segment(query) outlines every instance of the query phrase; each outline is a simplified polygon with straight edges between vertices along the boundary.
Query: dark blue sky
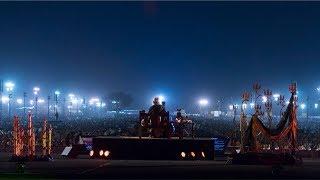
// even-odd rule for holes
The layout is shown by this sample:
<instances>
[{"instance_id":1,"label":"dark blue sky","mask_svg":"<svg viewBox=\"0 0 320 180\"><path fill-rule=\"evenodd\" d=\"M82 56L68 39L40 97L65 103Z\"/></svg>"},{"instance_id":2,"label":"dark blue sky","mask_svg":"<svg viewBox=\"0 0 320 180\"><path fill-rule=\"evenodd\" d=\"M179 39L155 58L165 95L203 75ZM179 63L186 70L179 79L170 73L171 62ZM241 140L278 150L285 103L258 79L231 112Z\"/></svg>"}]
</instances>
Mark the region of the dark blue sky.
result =
<instances>
[{"instance_id":1,"label":"dark blue sky","mask_svg":"<svg viewBox=\"0 0 320 180\"><path fill-rule=\"evenodd\" d=\"M0 76L4 79L13 79L20 90L30 88L36 84L48 90L58 88L74 92L90 94L105 94L112 91L123 90L135 95L135 104L141 104L149 100L153 94L163 93L170 97L172 104L187 104L202 96L214 99L221 97L239 97L243 90L250 89L253 82L258 81L269 87L286 90L290 81L295 80L306 91L320 84L319 76L320 58L320 3L293 2L148 2L13 2L0 2Z\"/></svg>"}]
</instances>

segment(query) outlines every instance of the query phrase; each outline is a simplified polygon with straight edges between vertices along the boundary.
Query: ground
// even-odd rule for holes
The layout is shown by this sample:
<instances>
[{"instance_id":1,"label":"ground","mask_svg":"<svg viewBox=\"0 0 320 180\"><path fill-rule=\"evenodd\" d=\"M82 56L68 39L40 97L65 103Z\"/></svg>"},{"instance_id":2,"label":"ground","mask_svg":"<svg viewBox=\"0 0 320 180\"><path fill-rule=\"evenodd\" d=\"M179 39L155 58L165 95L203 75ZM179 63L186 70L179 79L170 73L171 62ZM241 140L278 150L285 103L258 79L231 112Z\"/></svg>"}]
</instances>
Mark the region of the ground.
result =
<instances>
[{"instance_id":1,"label":"ground","mask_svg":"<svg viewBox=\"0 0 320 180\"><path fill-rule=\"evenodd\" d=\"M27 162L25 165L24 172L17 172L16 163L12 162L8 162L6 158L2 156L0 164L0 178L4 179L11 178L20 178L41 179L45 178L58 179L72 178L77 179L94 179L117 178L126 179L130 178L149 179L169 179L177 178L181 179L192 178L217 178L222 179L247 178L300 178L320 178L320 160L305 159L303 166L295 167L286 166L276 175L272 173L272 166L256 166L234 165L226 165L224 161L164 161L118 160L80 159L74 159L70 160L66 159L56 159L51 162Z\"/></svg>"}]
</instances>

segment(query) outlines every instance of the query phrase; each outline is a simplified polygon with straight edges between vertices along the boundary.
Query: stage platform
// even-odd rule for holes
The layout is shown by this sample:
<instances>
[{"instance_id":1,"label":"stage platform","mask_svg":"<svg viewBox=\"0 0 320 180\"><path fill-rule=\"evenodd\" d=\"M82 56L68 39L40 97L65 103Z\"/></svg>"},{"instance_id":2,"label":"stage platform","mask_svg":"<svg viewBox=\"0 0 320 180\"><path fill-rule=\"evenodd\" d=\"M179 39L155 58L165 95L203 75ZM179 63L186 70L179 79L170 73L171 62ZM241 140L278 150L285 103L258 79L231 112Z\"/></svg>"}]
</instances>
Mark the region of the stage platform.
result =
<instances>
[{"instance_id":1,"label":"stage platform","mask_svg":"<svg viewBox=\"0 0 320 180\"><path fill-rule=\"evenodd\" d=\"M92 138L92 145L91 158L115 159L136 160L214 160L214 139L208 138L188 138L180 139L175 137L168 139L168 138L130 137L110 137L101 136Z\"/></svg>"}]
</instances>

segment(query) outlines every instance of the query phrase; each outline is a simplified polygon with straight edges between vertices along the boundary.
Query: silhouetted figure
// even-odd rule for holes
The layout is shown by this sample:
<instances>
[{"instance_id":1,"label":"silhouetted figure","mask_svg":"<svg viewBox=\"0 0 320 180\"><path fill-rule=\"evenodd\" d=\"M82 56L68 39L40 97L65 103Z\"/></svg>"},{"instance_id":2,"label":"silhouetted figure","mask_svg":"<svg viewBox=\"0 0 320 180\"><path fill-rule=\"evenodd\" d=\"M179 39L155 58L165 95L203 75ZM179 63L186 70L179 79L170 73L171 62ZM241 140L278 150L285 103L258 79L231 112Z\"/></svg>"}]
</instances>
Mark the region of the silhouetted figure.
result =
<instances>
[{"instance_id":1,"label":"silhouetted figure","mask_svg":"<svg viewBox=\"0 0 320 180\"><path fill-rule=\"evenodd\" d=\"M154 137L162 137L166 136L163 134L166 133L165 128L166 130L166 126L168 126L168 120L166 116L166 113L165 108L161 103L160 105L159 99L157 96L155 99L154 97L153 105L149 108L149 112L148 112L151 122L151 135Z\"/></svg>"}]
</instances>

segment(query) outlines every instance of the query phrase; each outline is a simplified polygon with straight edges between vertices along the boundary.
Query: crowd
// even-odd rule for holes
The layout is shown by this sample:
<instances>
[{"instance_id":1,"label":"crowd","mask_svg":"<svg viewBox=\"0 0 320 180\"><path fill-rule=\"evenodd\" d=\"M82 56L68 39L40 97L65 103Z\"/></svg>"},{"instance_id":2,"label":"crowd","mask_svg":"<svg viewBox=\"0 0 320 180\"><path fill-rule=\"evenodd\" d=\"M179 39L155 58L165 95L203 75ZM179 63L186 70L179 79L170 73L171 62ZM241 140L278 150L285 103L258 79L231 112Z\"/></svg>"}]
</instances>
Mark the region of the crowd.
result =
<instances>
[{"instance_id":1,"label":"crowd","mask_svg":"<svg viewBox=\"0 0 320 180\"><path fill-rule=\"evenodd\" d=\"M53 150L57 152L61 151L65 146L76 142L79 135L83 137L94 136L137 136L138 115L128 115L122 114L114 117L102 118L82 118L73 120L69 119L58 121L49 121L53 128ZM240 133L237 131L238 125L233 122L232 118L207 118L195 116L191 116L190 118L195 124L194 128L196 137L215 137L219 136L228 137L234 137L235 133ZM317 149L320 144L320 122L310 119L311 120L300 119L299 121L298 144L315 149ZM1 140L0 143L0 152L8 152L12 151L12 122L1 122L0 135ZM42 122L40 121L35 121L34 124L36 134L39 141L36 145L40 146L40 137Z\"/></svg>"}]
</instances>

